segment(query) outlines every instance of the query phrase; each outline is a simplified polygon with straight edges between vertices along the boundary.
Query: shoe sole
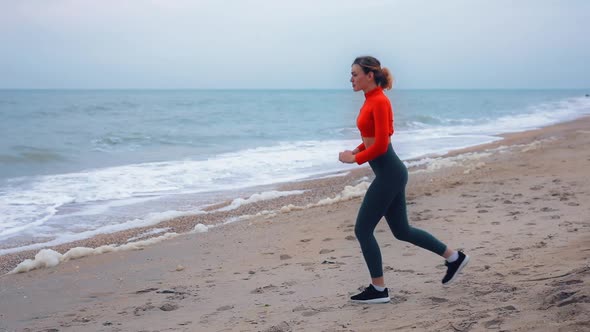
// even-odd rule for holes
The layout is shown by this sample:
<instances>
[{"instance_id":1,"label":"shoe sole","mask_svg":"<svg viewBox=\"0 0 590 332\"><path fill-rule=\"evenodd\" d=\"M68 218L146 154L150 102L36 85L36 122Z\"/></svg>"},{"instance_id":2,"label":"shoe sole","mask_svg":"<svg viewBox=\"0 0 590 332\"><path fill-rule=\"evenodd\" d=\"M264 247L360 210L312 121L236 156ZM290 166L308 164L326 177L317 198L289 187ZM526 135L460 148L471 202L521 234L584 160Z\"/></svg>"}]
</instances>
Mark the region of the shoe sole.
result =
<instances>
[{"instance_id":1,"label":"shoe sole","mask_svg":"<svg viewBox=\"0 0 590 332\"><path fill-rule=\"evenodd\" d=\"M470 259L470 256L466 255L464 260L459 267L452 278L450 280L443 284L443 285L447 285L453 282L458 276L462 270L468 263Z\"/></svg>"},{"instance_id":2,"label":"shoe sole","mask_svg":"<svg viewBox=\"0 0 590 332\"><path fill-rule=\"evenodd\" d=\"M390 298L388 297L384 298L382 298L367 300L350 300L355 303L371 304L386 303L390 302Z\"/></svg>"}]
</instances>

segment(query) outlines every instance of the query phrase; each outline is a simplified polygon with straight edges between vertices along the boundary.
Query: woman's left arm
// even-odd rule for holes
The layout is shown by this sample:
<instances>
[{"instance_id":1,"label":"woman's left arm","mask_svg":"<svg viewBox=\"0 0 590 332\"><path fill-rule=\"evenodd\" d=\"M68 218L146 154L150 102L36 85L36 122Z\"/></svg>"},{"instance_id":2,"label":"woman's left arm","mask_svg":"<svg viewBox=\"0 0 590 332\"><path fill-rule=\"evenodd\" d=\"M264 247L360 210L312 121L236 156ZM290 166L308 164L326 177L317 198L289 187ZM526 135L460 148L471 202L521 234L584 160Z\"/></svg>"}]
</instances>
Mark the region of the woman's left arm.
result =
<instances>
[{"instance_id":1,"label":"woman's left arm","mask_svg":"<svg viewBox=\"0 0 590 332\"><path fill-rule=\"evenodd\" d=\"M391 107L388 101L384 99L376 102L372 113L375 126L375 142L367 148L365 150L354 155L356 162L360 165L368 161L376 158L386 152L388 147L390 134L389 131L391 118Z\"/></svg>"}]
</instances>

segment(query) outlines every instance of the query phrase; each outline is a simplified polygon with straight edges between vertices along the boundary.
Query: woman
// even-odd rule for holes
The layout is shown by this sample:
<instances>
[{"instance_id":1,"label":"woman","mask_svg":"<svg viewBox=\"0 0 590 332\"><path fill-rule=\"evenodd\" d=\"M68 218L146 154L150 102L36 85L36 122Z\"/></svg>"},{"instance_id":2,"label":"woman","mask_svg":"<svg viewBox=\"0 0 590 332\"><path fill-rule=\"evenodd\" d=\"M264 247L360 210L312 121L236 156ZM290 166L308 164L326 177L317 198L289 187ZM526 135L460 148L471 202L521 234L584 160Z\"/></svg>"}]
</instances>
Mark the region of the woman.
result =
<instances>
[{"instance_id":1,"label":"woman","mask_svg":"<svg viewBox=\"0 0 590 332\"><path fill-rule=\"evenodd\" d=\"M382 68L378 60L370 56L356 58L353 63L351 73L351 81L354 92L363 90L366 98L356 122L362 137L362 143L352 151L348 150L339 153L340 162L362 164L368 161L376 177L368 188L358 214L355 227L355 234L360 244L371 278L371 284L361 293L351 297L352 301L366 303L385 303L390 301L383 275L381 253L373 233L376 226L383 216L397 239L408 242L438 254L446 259L447 272L441 282L446 285L453 281L461 270L468 264L469 257L461 252L453 250L425 231L409 226L406 212L405 189L408 178L407 169L392 148L390 137L393 133L393 114L390 102L382 89L391 89L393 80L388 68Z\"/></svg>"}]
</instances>

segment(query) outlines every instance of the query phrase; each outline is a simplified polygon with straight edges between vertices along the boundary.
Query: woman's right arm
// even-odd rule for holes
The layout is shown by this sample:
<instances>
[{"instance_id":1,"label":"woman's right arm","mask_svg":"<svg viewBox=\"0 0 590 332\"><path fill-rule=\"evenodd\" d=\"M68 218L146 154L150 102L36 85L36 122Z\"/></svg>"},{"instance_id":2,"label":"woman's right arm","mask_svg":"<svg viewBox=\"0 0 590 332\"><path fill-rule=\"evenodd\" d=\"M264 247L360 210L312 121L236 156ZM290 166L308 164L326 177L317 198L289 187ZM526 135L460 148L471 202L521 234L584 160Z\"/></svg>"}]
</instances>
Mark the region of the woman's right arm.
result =
<instances>
[{"instance_id":1,"label":"woman's right arm","mask_svg":"<svg viewBox=\"0 0 590 332\"><path fill-rule=\"evenodd\" d=\"M364 142L363 142L353 150L352 153L354 155L360 152L365 150L366 148L364 144Z\"/></svg>"}]
</instances>

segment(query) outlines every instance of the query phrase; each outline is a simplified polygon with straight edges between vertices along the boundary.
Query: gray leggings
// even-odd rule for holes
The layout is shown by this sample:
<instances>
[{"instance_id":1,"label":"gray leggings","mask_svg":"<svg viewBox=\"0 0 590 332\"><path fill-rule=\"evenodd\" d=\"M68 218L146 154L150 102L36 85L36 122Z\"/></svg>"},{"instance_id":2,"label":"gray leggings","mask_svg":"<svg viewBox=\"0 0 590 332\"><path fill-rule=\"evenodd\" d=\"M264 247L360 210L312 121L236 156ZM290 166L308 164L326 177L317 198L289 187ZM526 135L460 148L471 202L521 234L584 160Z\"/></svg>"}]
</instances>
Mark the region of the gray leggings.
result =
<instances>
[{"instance_id":1,"label":"gray leggings","mask_svg":"<svg viewBox=\"0 0 590 332\"><path fill-rule=\"evenodd\" d=\"M442 256L447 246L427 232L409 225L406 210L405 189L408 179L408 170L396 154L390 144L386 153L368 162L376 176L367 191L358 214L355 227L355 234L360 244L362 252L372 278L383 277L381 252L374 236L374 230L380 220L384 216L394 236L399 240L408 242Z\"/></svg>"}]
</instances>

